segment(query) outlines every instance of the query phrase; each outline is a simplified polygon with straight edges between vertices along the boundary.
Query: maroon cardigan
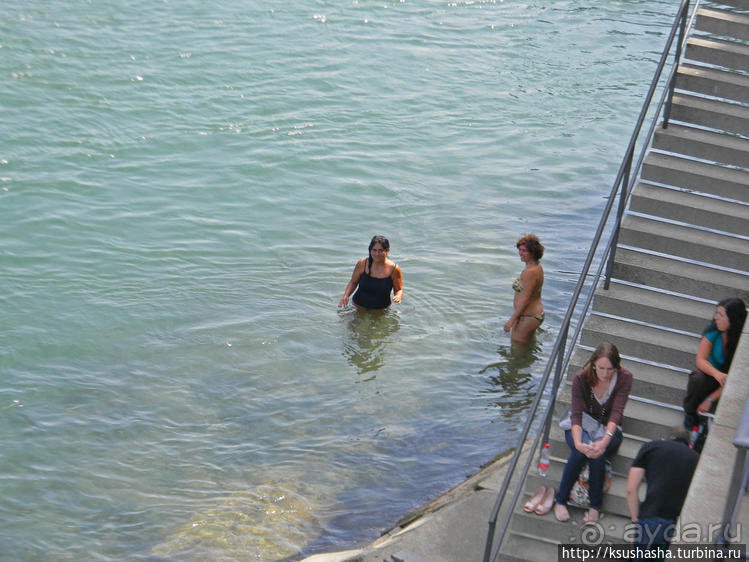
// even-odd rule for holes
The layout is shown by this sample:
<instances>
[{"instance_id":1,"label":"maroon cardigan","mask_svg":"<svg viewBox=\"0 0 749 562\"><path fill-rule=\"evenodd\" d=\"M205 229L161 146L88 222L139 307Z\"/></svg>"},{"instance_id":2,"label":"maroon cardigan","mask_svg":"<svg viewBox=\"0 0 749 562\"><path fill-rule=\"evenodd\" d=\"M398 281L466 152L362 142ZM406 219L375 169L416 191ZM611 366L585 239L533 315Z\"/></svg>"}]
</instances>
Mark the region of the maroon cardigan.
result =
<instances>
[{"instance_id":1,"label":"maroon cardigan","mask_svg":"<svg viewBox=\"0 0 749 562\"><path fill-rule=\"evenodd\" d=\"M591 388L585 381L582 370L575 375L572 385L571 418L572 425L582 425L582 412L586 411L605 426L610 420L621 426L624 409L628 399L632 384L633 376L628 370L620 367L617 373L617 382L609 399L604 403L603 407L591 395ZM605 408L605 415L601 416L603 408Z\"/></svg>"}]
</instances>

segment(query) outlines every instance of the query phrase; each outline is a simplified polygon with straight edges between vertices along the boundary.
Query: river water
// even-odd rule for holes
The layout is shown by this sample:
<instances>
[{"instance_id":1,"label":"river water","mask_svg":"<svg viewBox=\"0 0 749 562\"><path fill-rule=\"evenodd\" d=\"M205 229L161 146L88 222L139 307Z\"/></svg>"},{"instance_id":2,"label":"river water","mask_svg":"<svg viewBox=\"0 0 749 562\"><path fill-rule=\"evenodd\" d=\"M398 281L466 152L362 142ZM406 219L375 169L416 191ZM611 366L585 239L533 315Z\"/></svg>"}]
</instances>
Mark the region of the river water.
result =
<instances>
[{"instance_id":1,"label":"river water","mask_svg":"<svg viewBox=\"0 0 749 562\"><path fill-rule=\"evenodd\" d=\"M130 2L5 0L0 11L0 281L0 440L0 553L12 560L68 559L274 560L345 548L370 540L399 517L454 485L514 442L628 139L677 5L666 1L269 1L134 0ZM531 349L513 353L502 327L511 310L511 282L521 269L513 242L531 230L544 242L546 321ZM405 301L382 315L336 309L353 267L374 234L384 234L404 275Z\"/></svg>"}]
</instances>

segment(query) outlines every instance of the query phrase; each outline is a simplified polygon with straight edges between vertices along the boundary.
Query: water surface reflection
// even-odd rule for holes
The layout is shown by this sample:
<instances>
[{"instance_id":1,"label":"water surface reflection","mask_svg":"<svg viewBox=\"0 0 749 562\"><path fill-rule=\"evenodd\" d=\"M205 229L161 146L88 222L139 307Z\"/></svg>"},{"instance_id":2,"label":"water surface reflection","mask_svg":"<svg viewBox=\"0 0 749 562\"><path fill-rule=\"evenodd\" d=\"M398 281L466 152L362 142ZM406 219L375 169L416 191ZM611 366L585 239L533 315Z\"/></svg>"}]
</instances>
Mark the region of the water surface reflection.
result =
<instances>
[{"instance_id":1,"label":"water surface reflection","mask_svg":"<svg viewBox=\"0 0 749 562\"><path fill-rule=\"evenodd\" d=\"M353 307L343 313L345 329L343 341L344 346L343 354L349 364L357 369L358 375L364 375L375 372L384 364L386 347L400 327L399 317L397 313L391 309L381 310L366 310ZM376 376L372 374L366 380L370 380Z\"/></svg>"},{"instance_id":2,"label":"water surface reflection","mask_svg":"<svg viewBox=\"0 0 749 562\"><path fill-rule=\"evenodd\" d=\"M526 345L514 341L509 345L501 345L497 352L500 357L499 361L490 364L481 369L480 374L488 374L489 387L481 393L496 397L487 404L499 408L502 416L507 419L516 419L532 402L535 392L537 377L535 377L531 368L539 358L541 351L541 345L536 339Z\"/></svg>"}]
</instances>

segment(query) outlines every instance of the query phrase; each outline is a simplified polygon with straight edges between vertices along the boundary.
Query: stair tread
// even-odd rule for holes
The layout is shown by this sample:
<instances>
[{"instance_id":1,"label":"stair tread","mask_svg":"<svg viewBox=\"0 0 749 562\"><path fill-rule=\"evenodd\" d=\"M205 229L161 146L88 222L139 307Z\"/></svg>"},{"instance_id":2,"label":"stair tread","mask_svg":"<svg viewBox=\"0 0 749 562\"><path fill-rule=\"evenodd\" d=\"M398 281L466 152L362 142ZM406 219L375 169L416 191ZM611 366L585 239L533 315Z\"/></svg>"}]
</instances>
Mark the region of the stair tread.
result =
<instances>
[{"instance_id":1,"label":"stair tread","mask_svg":"<svg viewBox=\"0 0 749 562\"><path fill-rule=\"evenodd\" d=\"M656 214L665 218L675 220L681 220L704 227L722 229L743 236L749 236L749 205L723 199L707 196L681 189L666 188L642 181L638 183L633 192L630 205L630 209L638 212Z\"/></svg>"},{"instance_id":2,"label":"stair tread","mask_svg":"<svg viewBox=\"0 0 749 562\"><path fill-rule=\"evenodd\" d=\"M685 125L673 124L669 124L668 129L659 128L656 132L656 138L661 137L677 137L684 140L688 140L707 145L712 145L727 149L739 151L749 151L749 140L739 137L719 132L709 131Z\"/></svg>"},{"instance_id":3,"label":"stair tread","mask_svg":"<svg viewBox=\"0 0 749 562\"><path fill-rule=\"evenodd\" d=\"M667 256L657 255L632 249L619 247L616 253L614 271L614 277L645 285L652 285L658 288L673 290L676 281L681 280L688 284L687 290L678 291L695 297L718 300L729 294L734 294L743 299L749 298L749 275L745 272L734 272ZM623 271L623 267L637 269L634 273L630 271Z\"/></svg>"},{"instance_id":4,"label":"stair tread","mask_svg":"<svg viewBox=\"0 0 749 562\"><path fill-rule=\"evenodd\" d=\"M651 151L645 159L642 179L651 180L700 193L711 194L730 198L749 203L749 174L745 171L709 163L692 160L675 155L656 151ZM674 177L668 178L653 178L654 171L660 169L666 170Z\"/></svg>"},{"instance_id":5,"label":"stair tread","mask_svg":"<svg viewBox=\"0 0 749 562\"><path fill-rule=\"evenodd\" d=\"M737 269L744 266L749 260L749 245L748 240L739 236L696 228L692 226L665 221L650 217L628 213L623 219L620 234L620 243L700 261L708 261L717 266Z\"/></svg>"}]
</instances>

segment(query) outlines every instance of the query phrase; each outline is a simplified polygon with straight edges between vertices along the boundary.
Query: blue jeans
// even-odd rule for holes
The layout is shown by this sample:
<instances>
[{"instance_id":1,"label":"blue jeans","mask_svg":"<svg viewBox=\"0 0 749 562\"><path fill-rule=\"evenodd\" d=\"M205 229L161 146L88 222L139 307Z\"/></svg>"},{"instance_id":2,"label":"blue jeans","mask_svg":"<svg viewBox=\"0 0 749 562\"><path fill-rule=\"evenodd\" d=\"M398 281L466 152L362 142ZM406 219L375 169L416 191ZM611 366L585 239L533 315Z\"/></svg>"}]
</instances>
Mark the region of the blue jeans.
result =
<instances>
[{"instance_id":1,"label":"blue jeans","mask_svg":"<svg viewBox=\"0 0 749 562\"><path fill-rule=\"evenodd\" d=\"M647 560L662 560L654 555L658 550L665 551L668 547L675 531L675 521L656 517L641 519L637 524L637 535L632 545L644 550L648 550L653 553ZM646 559L644 556L633 558L637 561L642 561Z\"/></svg>"},{"instance_id":2,"label":"blue jeans","mask_svg":"<svg viewBox=\"0 0 749 562\"><path fill-rule=\"evenodd\" d=\"M601 510L603 498L603 488L605 476L605 460L616 453L623 439L622 431L617 428L603 455L596 459L590 459L581 453L575 448L571 430L565 430L565 440L572 451L565 466L557 494L555 499L558 504L567 505L570 492L586 462L589 462L589 481L590 507L599 511ZM587 432L583 432L583 442L589 443L590 439Z\"/></svg>"}]
</instances>

